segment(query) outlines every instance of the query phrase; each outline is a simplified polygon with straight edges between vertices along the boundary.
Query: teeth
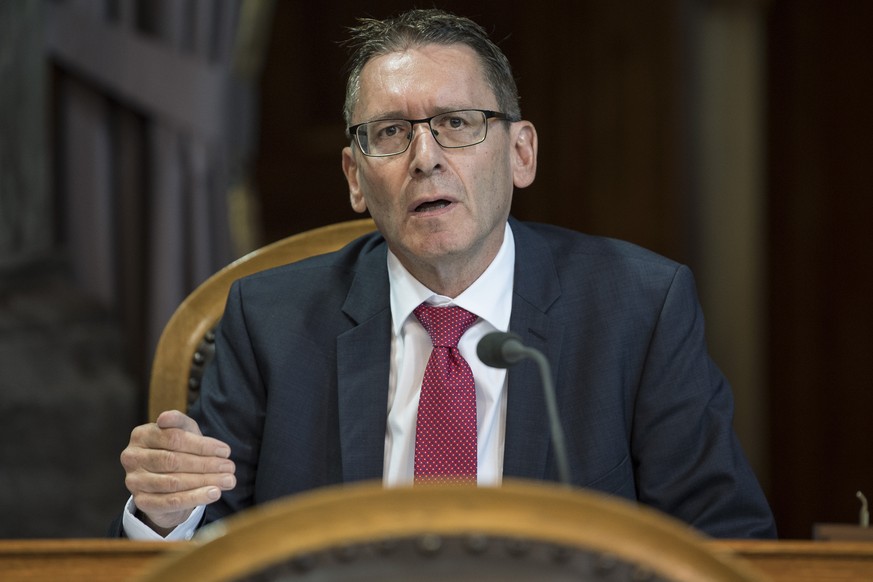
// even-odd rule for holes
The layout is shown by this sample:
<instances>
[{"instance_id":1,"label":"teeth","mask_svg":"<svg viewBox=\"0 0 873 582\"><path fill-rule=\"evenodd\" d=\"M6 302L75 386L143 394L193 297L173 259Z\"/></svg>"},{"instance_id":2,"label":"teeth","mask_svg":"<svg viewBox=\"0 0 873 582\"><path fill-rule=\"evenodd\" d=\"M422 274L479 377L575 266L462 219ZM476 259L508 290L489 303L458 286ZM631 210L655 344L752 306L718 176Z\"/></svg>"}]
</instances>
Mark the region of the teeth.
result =
<instances>
[{"instance_id":1,"label":"teeth","mask_svg":"<svg viewBox=\"0 0 873 582\"><path fill-rule=\"evenodd\" d=\"M449 204L449 202L445 200L438 200L421 204L420 206L416 208L416 212L422 212L428 210L443 208Z\"/></svg>"}]
</instances>

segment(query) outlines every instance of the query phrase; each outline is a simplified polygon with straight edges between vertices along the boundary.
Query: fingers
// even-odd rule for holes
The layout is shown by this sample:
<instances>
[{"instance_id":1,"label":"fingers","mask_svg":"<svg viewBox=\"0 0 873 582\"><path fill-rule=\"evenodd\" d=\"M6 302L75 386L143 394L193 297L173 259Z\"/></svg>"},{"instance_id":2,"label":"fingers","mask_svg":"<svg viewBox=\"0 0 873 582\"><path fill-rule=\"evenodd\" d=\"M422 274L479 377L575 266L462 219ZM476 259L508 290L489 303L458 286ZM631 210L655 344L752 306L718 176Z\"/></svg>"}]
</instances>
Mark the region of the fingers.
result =
<instances>
[{"instance_id":1,"label":"fingers","mask_svg":"<svg viewBox=\"0 0 873 582\"><path fill-rule=\"evenodd\" d=\"M142 491L133 496L133 501L146 523L169 531L187 519L196 506L207 505L221 499L223 487L207 486L190 489L186 489L171 493L154 493ZM231 475L230 479L233 483L237 483Z\"/></svg>"},{"instance_id":2,"label":"fingers","mask_svg":"<svg viewBox=\"0 0 873 582\"><path fill-rule=\"evenodd\" d=\"M121 462L128 474L139 472L166 474L186 473L191 474L233 474L235 470L233 462L229 460L230 446L216 439L202 435L195 420L177 411L170 411L160 414L157 422L136 427L132 432L128 447L121 453Z\"/></svg>"},{"instance_id":3,"label":"fingers","mask_svg":"<svg viewBox=\"0 0 873 582\"><path fill-rule=\"evenodd\" d=\"M145 521L160 528L171 528L184 521L195 507L211 503L219 499L222 493L236 486L235 465L230 459L230 447L219 440L202 435L197 422L179 411L168 411L160 414L156 422L137 427L132 431L130 442L119 457L126 472L125 483L138 509L145 514Z\"/></svg>"},{"instance_id":4,"label":"fingers","mask_svg":"<svg viewBox=\"0 0 873 582\"><path fill-rule=\"evenodd\" d=\"M213 488L221 491L233 489L236 484L236 477L232 474L210 474L206 475L196 474L166 474L145 473L136 477L136 488L143 494L164 494L183 493L196 490Z\"/></svg>"},{"instance_id":5,"label":"fingers","mask_svg":"<svg viewBox=\"0 0 873 582\"><path fill-rule=\"evenodd\" d=\"M131 491L137 491L133 496L135 505L146 517L146 521L163 528L171 529L186 519L195 507L212 503L220 499L223 491L232 489L236 483L234 475L158 475L143 473L128 476L126 483Z\"/></svg>"},{"instance_id":6,"label":"fingers","mask_svg":"<svg viewBox=\"0 0 873 582\"><path fill-rule=\"evenodd\" d=\"M234 474L236 465L230 460L222 457L188 453L170 449L160 449L131 445L122 452L121 463L128 472L141 471L163 474L190 473L199 474Z\"/></svg>"},{"instance_id":7,"label":"fingers","mask_svg":"<svg viewBox=\"0 0 873 582\"><path fill-rule=\"evenodd\" d=\"M177 411L169 411L161 414L158 418L156 423L143 425L135 428L131 435L130 445L143 448L170 451L174 451L207 457L230 458L230 449L228 445L214 438L202 436L196 421Z\"/></svg>"},{"instance_id":8,"label":"fingers","mask_svg":"<svg viewBox=\"0 0 873 582\"><path fill-rule=\"evenodd\" d=\"M172 452L128 448L122 454L122 462L126 470L125 484L133 497L134 504L146 517L145 522L161 527L171 529L184 521L195 507L212 503L220 499L223 491L231 490L236 486L235 467L232 461L220 458L205 458Z\"/></svg>"}]
</instances>

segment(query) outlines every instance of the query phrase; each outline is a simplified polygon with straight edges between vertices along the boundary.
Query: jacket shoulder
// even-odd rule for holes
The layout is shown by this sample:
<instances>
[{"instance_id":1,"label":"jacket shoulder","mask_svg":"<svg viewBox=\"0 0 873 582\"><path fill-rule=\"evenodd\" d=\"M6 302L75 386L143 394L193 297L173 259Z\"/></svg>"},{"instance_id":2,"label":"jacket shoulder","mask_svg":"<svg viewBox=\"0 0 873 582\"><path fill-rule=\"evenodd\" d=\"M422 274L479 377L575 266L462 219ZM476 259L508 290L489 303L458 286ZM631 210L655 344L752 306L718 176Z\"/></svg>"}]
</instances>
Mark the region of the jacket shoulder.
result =
<instances>
[{"instance_id":1,"label":"jacket shoulder","mask_svg":"<svg viewBox=\"0 0 873 582\"><path fill-rule=\"evenodd\" d=\"M590 263L606 262L613 266L625 264L638 267L663 268L673 272L682 265L678 262L636 244L614 238L588 234L562 227L548 224L525 222L521 223L515 222L512 228L518 244L525 245L531 236L549 249L551 255L560 263L577 263L581 260Z\"/></svg>"}]
</instances>

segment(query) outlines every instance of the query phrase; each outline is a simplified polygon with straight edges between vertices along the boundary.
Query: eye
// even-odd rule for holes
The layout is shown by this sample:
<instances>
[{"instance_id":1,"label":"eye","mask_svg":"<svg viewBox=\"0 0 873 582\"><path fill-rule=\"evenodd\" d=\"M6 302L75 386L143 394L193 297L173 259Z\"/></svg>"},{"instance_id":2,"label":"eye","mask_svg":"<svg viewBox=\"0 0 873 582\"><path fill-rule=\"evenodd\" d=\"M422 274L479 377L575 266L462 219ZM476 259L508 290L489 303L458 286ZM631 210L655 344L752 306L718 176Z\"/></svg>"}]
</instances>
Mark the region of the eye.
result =
<instances>
[{"instance_id":1,"label":"eye","mask_svg":"<svg viewBox=\"0 0 873 582\"><path fill-rule=\"evenodd\" d=\"M439 118L437 124L440 129L447 130L462 130L468 127L468 122L466 118L456 115L447 115L447 116Z\"/></svg>"},{"instance_id":2,"label":"eye","mask_svg":"<svg viewBox=\"0 0 873 582\"><path fill-rule=\"evenodd\" d=\"M402 126L397 124L393 124L380 127L377 134L377 139L389 139L394 138L402 134L403 130Z\"/></svg>"}]
</instances>

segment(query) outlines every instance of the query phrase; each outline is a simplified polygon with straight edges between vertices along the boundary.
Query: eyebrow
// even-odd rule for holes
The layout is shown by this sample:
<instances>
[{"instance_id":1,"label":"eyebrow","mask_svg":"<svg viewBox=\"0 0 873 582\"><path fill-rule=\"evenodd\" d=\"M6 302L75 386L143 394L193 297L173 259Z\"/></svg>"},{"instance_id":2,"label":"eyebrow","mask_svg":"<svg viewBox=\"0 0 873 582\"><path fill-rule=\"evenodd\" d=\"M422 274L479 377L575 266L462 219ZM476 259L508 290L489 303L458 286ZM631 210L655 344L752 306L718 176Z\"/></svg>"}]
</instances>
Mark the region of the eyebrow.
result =
<instances>
[{"instance_id":1,"label":"eyebrow","mask_svg":"<svg viewBox=\"0 0 873 582\"><path fill-rule=\"evenodd\" d=\"M364 122L375 121L389 119L411 119L398 110L391 111L380 113ZM444 113L461 110L476 109L478 108L472 106L452 105L451 106L437 107L434 113L425 117L435 116Z\"/></svg>"}]
</instances>

